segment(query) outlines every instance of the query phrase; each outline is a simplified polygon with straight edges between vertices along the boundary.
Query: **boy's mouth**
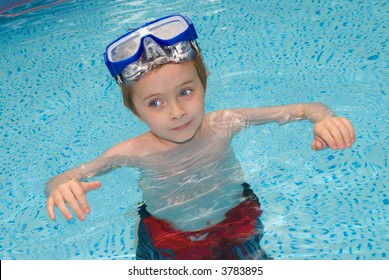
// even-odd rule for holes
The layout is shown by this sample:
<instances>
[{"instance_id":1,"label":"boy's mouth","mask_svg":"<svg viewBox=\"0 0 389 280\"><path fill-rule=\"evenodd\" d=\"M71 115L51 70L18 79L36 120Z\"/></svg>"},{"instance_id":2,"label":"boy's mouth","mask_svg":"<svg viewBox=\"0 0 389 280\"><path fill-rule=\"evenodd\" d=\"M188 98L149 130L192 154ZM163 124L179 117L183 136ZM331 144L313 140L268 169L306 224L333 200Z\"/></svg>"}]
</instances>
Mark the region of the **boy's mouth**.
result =
<instances>
[{"instance_id":1,"label":"boy's mouth","mask_svg":"<svg viewBox=\"0 0 389 280\"><path fill-rule=\"evenodd\" d=\"M183 130L184 129L188 127L192 122L193 121L190 121L185 124L172 129L172 130L177 131Z\"/></svg>"}]
</instances>

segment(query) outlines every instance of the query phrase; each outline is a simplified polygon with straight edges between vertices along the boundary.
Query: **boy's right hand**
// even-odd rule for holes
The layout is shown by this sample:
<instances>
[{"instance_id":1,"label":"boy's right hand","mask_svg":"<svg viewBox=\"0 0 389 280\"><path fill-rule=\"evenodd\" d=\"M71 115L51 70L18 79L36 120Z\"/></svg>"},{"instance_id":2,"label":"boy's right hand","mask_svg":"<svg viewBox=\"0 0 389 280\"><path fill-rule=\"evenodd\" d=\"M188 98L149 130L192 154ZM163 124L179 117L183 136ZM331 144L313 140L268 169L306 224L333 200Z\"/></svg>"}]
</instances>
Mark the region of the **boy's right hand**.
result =
<instances>
[{"instance_id":1,"label":"boy's right hand","mask_svg":"<svg viewBox=\"0 0 389 280\"><path fill-rule=\"evenodd\" d=\"M82 182L75 180L71 180L60 185L54 188L50 193L48 197L47 206L47 211L50 218L52 221L56 218L54 210L55 205L61 212L67 220L71 220L73 217L66 204L69 206L81 221L85 219L85 214L89 214L90 210L85 194L91 190L95 190L101 187L101 183L99 181L89 182Z\"/></svg>"}]
</instances>

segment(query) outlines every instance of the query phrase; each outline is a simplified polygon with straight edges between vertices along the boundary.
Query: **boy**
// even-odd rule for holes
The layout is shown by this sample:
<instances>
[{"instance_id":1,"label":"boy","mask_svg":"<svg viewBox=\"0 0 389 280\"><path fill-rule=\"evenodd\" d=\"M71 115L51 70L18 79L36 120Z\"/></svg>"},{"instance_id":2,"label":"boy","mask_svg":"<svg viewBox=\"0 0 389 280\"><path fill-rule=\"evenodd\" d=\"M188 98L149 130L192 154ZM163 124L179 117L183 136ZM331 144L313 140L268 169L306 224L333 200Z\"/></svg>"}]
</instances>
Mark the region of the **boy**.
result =
<instances>
[{"instance_id":1,"label":"boy","mask_svg":"<svg viewBox=\"0 0 389 280\"><path fill-rule=\"evenodd\" d=\"M192 22L185 16L173 15L149 23L124 35L108 45L104 56L107 67L122 89L124 103L139 119L147 124L151 131L116 145L94 160L54 177L47 183L46 192L48 196L47 209L50 219L55 219L55 205L68 220L73 219L69 206L81 221L90 210L85 195L88 191L98 189L101 182L82 182L81 180L121 166L136 167L141 172L138 186L142 191L145 204L140 207L139 212L141 218L138 231L138 243L136 255L138 259L264 259L269 258L259 244L263 233L263 226L259 218L261 211L258 199L244 180L243 172L230 146L232 137L247 126L275 121L281 123L306 119L315 124L312 148L317 151L329 147L335 150L350 147L355 140L353 128L348 119L337 117L324 105L318 103L289 105L273 107L223 110L205 114L204 103L207 78L207 73L196 41L197 35Z\"/></svg>"}]
</instances>

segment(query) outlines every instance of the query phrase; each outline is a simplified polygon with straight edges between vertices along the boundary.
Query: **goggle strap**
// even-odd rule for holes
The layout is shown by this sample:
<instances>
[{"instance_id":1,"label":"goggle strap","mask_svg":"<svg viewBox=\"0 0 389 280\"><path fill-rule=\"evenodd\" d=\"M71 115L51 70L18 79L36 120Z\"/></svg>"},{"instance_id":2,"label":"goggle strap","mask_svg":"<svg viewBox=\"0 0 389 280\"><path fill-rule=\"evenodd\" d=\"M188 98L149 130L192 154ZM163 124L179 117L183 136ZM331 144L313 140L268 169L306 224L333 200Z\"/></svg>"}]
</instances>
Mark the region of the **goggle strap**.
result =
<instances>
[{"instance_id":1,"label":"goggle strap","mask_svg":"<svg viewBox=\"0 0 389 280\"><path fill-rule=\"evenodd\" d=\"M190 41L191 46L196 50L198 54L200 54L200 50L199 49L196 41Z\"/></svg>"},{"instance_id":2,"label":"goggle strap","mask_svg":"<svg viewBox=\"0 0 389 280\"><path fill-rule=\"evenodd\" d=\"M119 86L122 84L123 84L123 82L120 76L120 74L114 77L116 81Z\"/></svg>"}]
</instances>

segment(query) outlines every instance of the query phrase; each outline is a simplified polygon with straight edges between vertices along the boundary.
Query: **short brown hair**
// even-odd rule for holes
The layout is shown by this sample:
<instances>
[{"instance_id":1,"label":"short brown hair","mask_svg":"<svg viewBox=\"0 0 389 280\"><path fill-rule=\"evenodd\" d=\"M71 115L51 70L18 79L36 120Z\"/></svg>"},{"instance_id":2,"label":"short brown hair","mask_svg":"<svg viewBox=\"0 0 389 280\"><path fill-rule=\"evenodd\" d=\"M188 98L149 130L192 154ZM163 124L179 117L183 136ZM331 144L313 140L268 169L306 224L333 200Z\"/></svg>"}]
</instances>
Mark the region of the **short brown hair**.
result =
<instances>
[{"instance_id":1,"label":"short brown hair","mask_svg":"<svg viewBox=\"0 0 389 280\"><path fill-rule=\"evenodd\" d=\"M195 58L192 60L199 76L201 82L205 91L207 84L207 70L204 63L202 56L201 51L196 42L193 43L197 46L193 48L195 51ZM132 87L127 86L123 83L120 84L123 98L124 105L129 109L136 115L138 116L138 112L137 112L133 102L133 92ZM154 68L152 71L154 71L167 64L163 64ZM124 79L120 74L119 76L121 80L125 80Z\"/></svg>"}]
</instances>

